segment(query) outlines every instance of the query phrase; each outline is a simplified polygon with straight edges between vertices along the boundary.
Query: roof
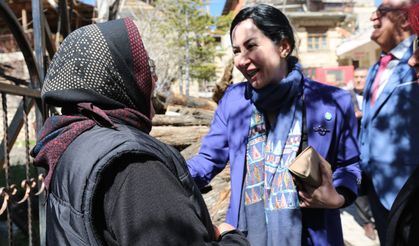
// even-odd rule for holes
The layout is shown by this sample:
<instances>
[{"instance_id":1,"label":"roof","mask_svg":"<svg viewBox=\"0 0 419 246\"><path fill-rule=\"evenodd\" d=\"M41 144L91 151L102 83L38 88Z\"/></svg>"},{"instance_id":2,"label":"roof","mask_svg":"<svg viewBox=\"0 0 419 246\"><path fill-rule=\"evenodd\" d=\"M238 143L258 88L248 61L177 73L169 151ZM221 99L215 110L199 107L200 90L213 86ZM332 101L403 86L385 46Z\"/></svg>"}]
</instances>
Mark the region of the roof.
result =
<instances>
[{"instance_id":1,"label":"roof","mask_svg":"<svg viewBox=\"0 0 419 246\"><path fill-rule=\"evenodd\" d=\"M345 54L346 53L351 52L365 45L374 42L370 39L371 31L372 33L372 28L368 28L354 35L353 35L349 38L341 43L336 49L336 54L337 56L341 56Z\"/></svg>"}]
</instances>

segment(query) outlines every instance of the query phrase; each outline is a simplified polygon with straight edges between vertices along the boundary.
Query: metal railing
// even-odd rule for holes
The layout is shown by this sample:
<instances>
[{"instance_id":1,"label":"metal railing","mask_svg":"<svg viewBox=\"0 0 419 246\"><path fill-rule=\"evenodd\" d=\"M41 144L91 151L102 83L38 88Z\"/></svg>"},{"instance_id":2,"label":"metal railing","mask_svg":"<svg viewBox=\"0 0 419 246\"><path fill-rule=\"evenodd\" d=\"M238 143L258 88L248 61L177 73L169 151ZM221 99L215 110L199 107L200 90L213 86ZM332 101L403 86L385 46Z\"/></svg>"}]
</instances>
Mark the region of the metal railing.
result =
<instances>
[{"instance_id":1,"label":"metal railing","mask_svg":"<svg viewBox=\"0 0 419 246\"><path fill-rule=\"evenodd\" d=\"M38 170L33 167L29 154L30 148L30 129L28 118L30 112L35 112L35 123L33 127L36 135L47 116L47 108L40 99L40 90L48 62L51 60L56 50L51 31L45 15L42 0L31 0L32 20L33 49L24 30L13 12L5 0L0 0L0 16L7 25L22 53L28 70L30 83L16 78L12 81L6 76L0 77L0 91L2 103L2 119L3 139L0 146L0 171L4 171L4 185L0 183L0 221L6 214L7 228L7 244L12 245L17 242L14 238L14 228L19 227L27 237L28 245L46 245L45 234L46 230L45 219L45 188L43 170ZM55 10L58 15L57 35L64 38L71 32L72 24L76 23L75 27L79 26L77 18L83 18L82 16L74 17L74 1L64 0L55 0L59 5ZM24 166L24 172L19 181L12 181L12 168L9 154L23 128L24 136L25 157ZM10 109L8 103L9 96L20 100L14 114L13 118L9 120ZM16 213L15 208L26 204L25 212L27 218L23 223ZM115 18L118 9L116 9L111 18ZM17 81L24 82L13 85ZM116 0L117 7L120 0Z\"/></svg>"},{"instance_id":2,"label":"metal railing","mask_svg":"<svg viewBox=\"0 0 419 246\"><path fill-rule=\"evenodd\" d=\"M29 74L30 83L26 87L14 85L11 83L6 83L7 79L0 82L0 90L2 102L2 118L3 138L0 148L0 170L4 171L4 184L0 189L0 217L5 213L7 228L7 245L13 245L17 243L14 237L14 232L15 228L19 228L27 238L28 245L45 245L45 225L44 192L43 174L37 175L37 170L31 174L30 170L34 169L31 163L31 159L29 155L29 128L28 115L32 109L35 113L35 133L40 128L45 117L41 112L45 112L40 99L40 90L44 72L43 65L44 57L42 54L47 54L44 44L43 38L49 34L45 32L46 19L42 11L42 2L39 0L33 0L32 5L39 8L32 8L34 33L34 43L36 59L33 51L26 35L16 16L5 1L0 0L0 16L8 26L18 45L23 55ZM19 133L23 129L24 133L25 156L24 167L24 174L21 180L12 182L11 178L12 174L11 162L9 154L17 139ZM8 100L10 96L20 100L14 114L13 118L9 121L8 117L10 112L8 105ZM20 214L22 206L26 210L24 215ZM52 58L53 49L48 49L48 53ZM40 53L42 58L38 58Z\"/></svg>"},{"instance_id":3,"label":"metal railing","mask_svg":"<svg viewBox=\"0 0 419 246\"><path fill-rule=\"evenodd\" d=\"M31 177L30 171L31 165L31 161L29 153L30 149L29 132L29 124L28 117L30 109L34 108L34 104L29 102L40 99L40 91L18 86L2 83L0 83L0 90L2 102L3 148L3 165L5 185L0 188L0 216L5 213L7 220L7 239L8 245L12 245L15 241L13 237L14 235L14 228L13 224L17 224L17 221L21 221L18 217L13 215L20 204L26 205L26 216L27 220L19 227L27 237L28 245L39 245L39 236L34 233L34 222L33 218L36 212L32 210L35 206L34 200L43 201L43 193L45 189L43 174L41 174L37 177ZM9 155L12 145L15 139L11 141L9 133L14 132L12 129L23 128L24 133L25 157L24 167L25 165L25 172L24 179L20 181L20 185L11 183L11 163ZM22 104L27 106L27 110L22 110L22 119L21 126L18 121L13 122L9 125L8 115L9 111L7 100L10 96L22 98ZM41 195L41 199L36 198Z\"/></svg>"}]
</instances>

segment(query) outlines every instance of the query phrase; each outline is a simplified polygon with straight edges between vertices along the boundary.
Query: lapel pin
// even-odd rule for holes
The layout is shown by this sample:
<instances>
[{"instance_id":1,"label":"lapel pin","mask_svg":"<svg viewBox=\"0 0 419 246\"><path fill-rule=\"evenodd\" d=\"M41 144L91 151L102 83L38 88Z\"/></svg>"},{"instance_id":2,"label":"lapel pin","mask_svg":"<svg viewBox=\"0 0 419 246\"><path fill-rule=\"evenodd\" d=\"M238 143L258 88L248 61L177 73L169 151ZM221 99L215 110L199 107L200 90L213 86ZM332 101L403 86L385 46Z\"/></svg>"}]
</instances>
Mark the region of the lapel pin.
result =
<instances>
[{"instance_id":1,"label":"lapel pin","mask_svg":"<svg viewBox=\"0 0 419 246\"><path fill-rule=\"evenodd\" d=\"M330 121L332 118L332 114L330 112L326 112L324 116L327 121Z\"/></svg>"},{"instance_id":2,"label":"lapel pin","mask_svg":"<svg viewBox=\"0 0 419 246\"><path fill-rule=\"evenodd\" d=\"M330 130L329 130L323 126L321 125L313 127L313 129L314 131L319 133L322 136L326 135L327 132L330 132Z\"/></svg>"}]
</instances>

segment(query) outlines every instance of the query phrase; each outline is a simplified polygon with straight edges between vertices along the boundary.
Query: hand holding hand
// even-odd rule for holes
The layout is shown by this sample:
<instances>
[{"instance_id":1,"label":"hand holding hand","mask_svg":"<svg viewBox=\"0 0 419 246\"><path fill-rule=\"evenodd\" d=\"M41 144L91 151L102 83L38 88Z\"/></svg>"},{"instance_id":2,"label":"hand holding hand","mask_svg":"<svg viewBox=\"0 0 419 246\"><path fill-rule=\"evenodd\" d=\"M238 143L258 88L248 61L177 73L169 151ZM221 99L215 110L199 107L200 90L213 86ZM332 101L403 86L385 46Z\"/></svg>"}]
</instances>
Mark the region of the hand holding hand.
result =
<instances>
[{"instance_id":1,"label":"hand holding hand","mask_svg":"<svg viewBox=\"0 0 419 246\"><path fill-rule=\"evenodd\" d=\"M320 170L322 179L321 185L317 188L309 186L304 186L304 191L299 191L300 201L300 207L305 208L338 208L342 207L345 202L344 197L337 192L332 183L332 172L329 165L325 159L321 158L320 166Z\"/></svg>"},{"instance_id":2,"label":"hand holding hand","mask_svg":"<svg viewBox=\"0 0 419 246\"><path fill-rule=\"evenodd\" d=\"M213 225L215 233L215 238L217 238L218 239L221 235L222 234L225 232L231 231L237 229L231 225L227 223L223 223L221 224L217 227L216 225Z\"/></svg>"}]
</instances>

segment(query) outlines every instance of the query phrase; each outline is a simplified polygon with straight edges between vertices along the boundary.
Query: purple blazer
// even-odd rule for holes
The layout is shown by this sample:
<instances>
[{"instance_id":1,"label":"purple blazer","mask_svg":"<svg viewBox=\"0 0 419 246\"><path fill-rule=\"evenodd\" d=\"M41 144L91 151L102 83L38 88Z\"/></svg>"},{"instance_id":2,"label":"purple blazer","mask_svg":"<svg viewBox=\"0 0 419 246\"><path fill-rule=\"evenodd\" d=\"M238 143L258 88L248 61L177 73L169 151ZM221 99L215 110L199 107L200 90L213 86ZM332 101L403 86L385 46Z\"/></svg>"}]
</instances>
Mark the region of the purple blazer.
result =
<instances>
[{"instance_id":1,"label":"purple blazer","mask_svg":"<svg viewBox=\"0 0 419 246\"><path fill-rule=\"evenodd\" d=\"M361 177L359 166L359 152L357 144L357 122L354 112L350 94L343 90L306 79L304 80L304 89L308 138L308 144L314 147L332 165L333 173L333 183L335 187L345 187L356 195ZM227 222L237 227L241 197L241 192L245 171L245 159L247 140L252 111L251 102L244 98L245 82L228 87L215 113L208 135L203 139L201 148L198 155L187 161L189 170L198 186L202 187L208 184L214 176L224 169L228 161L230 161L231 175L231 192L230 203L227 214ZM339 209L302 209L303 231L303 245L343 245L343 240ZM324 133L318 128L327 129Z\"/></svg>"}]
</instances>

